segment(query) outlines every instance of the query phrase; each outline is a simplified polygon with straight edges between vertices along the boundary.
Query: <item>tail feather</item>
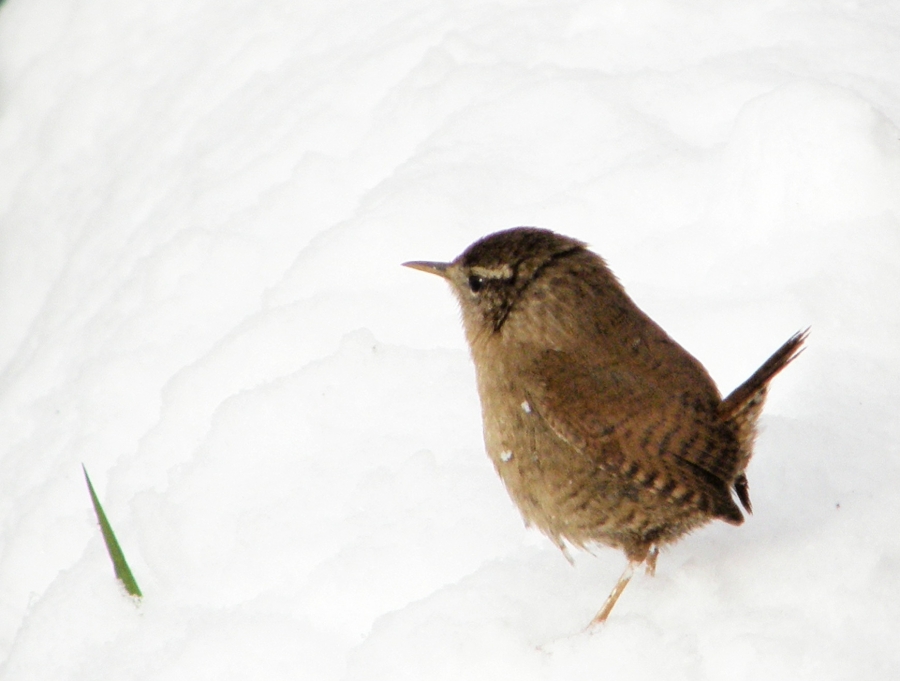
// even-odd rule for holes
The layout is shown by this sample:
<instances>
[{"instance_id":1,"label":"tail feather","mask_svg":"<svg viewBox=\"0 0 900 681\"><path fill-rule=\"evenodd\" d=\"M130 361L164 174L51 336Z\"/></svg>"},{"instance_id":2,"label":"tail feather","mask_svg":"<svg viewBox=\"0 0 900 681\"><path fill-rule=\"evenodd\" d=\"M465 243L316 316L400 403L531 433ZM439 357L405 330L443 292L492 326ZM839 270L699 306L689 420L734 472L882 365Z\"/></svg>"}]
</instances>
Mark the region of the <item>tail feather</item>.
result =
<instances>
[{"instance_id":1,"label":"tail feather","mask_svg":"<svg viewBox=\"0 0 900 681\"><path fill-rule=\"evenodd\" d=\"M754 402L764 398L766 389L772 378L782 370L802 352L804 343L809 333L808 327L806 330L796 333L787 341L758 369L743 383L739 386L722 401L718 410L722 420L731 420L740 412L751 406Z\"/></svg>"},{"instance_id":2,"label":"tail feather","mask_svg":"<svg viewBox=\"0 0 900 681\"><path fill-rule=\"evenodd\" d=\"M782 370L802 352L803 344L809 333L809 328L794 335L786 342L748 379L724 399L719 406L718 411L721 419L734 427L739 445L737 465L735 471L737 475L733 484L733 488L741 504L748 512L752 512L747 479L744 471L752 455L753 446L756 435L756 425L766 397L768 385L772 378Z\"/></svg>"}]
</instances>

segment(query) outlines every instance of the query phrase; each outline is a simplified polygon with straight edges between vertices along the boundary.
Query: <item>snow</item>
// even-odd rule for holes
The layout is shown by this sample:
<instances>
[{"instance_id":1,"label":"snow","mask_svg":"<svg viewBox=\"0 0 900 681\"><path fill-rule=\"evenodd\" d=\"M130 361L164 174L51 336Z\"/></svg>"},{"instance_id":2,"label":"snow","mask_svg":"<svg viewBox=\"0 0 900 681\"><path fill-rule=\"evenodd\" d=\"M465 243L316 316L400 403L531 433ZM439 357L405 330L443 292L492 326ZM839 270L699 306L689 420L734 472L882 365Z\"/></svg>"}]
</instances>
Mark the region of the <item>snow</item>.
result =
<instances>
[{"instance_id":1,"label":"snow","mask_svg":"<svg viewBox=\"0 0 900 681\"><path fill-rule=\"evenodd\" d=\"M885 679L899 676L900 518L900 307L900 8L877 1L527 1L481 2L212 0L5 0L0 9L0 679L5 679L592 679L603 677L694 679ZM616 551L573 552L573 567L550 541L524 526L484 453L474 376L453 298L439 280L399 266L410 259L449 260L483 234L517 225L540 225L585 240L608 261L636 301L706 365L725 393L745 378L794 331L812 326L808 350L774 382L749 476L756 513L740 528L714 523L663 552L654 578L637 573L602 631L584 631L626 564ZM81 475L84 462L145 597L132 603L114 579Z\"/></svg>"}]
</instances>

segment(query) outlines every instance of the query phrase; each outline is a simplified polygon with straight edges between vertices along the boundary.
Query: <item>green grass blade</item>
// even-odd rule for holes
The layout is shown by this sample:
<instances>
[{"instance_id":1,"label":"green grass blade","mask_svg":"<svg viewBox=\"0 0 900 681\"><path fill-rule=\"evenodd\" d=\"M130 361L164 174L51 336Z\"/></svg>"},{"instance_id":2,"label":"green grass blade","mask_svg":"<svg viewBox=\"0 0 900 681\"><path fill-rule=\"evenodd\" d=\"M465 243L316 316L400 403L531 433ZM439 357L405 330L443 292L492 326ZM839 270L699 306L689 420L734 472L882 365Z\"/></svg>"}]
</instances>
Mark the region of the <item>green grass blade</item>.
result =
<instances>
[{"instance_id":1,"label":"green grass blade","mask_svg":"<svg viewBox=\"0 0 900 681\"><path fill-rule=\"evenodd\" d=\"M99 522L108 553L113 563L115 575L123 584L128 593L133 597L141 598L142 594L126 561L122 551L95 492L85 467L83 466L83 470L95 512Z\"/></svg>"}]
</instances>

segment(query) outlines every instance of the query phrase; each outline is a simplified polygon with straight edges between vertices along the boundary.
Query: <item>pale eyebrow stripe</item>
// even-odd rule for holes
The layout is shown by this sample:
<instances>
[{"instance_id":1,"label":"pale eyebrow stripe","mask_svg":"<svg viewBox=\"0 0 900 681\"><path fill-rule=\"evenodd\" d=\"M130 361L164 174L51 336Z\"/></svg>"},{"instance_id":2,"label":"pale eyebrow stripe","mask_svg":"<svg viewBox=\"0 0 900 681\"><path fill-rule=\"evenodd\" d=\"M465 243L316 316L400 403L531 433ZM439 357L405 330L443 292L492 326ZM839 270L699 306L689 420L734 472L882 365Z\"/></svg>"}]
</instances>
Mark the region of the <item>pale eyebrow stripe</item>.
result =
<instances>
[{"instance_id":1,"label":"pale eyebrow stripe","mask_svg":"<svg viewBox=\"0 0 900 681\"><path fill-rule=\"evenodd\" d=\"M512 267L506 263L496 268L490 268L479 266L472 266L469 271L473 274L488 279L511 279L514 273Z\"/></svg>"}]
</instances>

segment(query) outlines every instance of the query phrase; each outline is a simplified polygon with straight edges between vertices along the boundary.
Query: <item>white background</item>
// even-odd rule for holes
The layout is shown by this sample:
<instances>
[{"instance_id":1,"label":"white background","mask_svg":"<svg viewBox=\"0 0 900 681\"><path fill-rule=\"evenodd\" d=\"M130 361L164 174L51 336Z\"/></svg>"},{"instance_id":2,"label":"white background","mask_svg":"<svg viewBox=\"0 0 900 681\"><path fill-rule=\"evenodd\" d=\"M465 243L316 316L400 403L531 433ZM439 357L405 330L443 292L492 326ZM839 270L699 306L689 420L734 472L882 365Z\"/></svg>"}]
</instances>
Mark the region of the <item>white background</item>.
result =
<instances>
[{"instance_id":1,"label":"white background","mask_svg":"<svg viewBox=\"0 0 900 681\"><path fill-rule=\"evenodd\" d=\"M890 679L900 675L899 437L900 433L900 8L891 2L709 1L257 0L5 0L0 15L0 675L6 679L518 679ZM407 259L449 260L483 234L526 223L584 239L606 259L639 304L705 365L727 393L794 332L812 326L808 350L774 382L749 476L755 512L741 528L713 523L662 553L656 578L637 575L602 632L583 632L626 562L619 551L579 552L572 568L546 538L526 529L484 454L473 373L453 300L442 281L398 266ZM81 476L85 463L146 598L136 607L115 582Z\"/></svg>"}]
</instances>

